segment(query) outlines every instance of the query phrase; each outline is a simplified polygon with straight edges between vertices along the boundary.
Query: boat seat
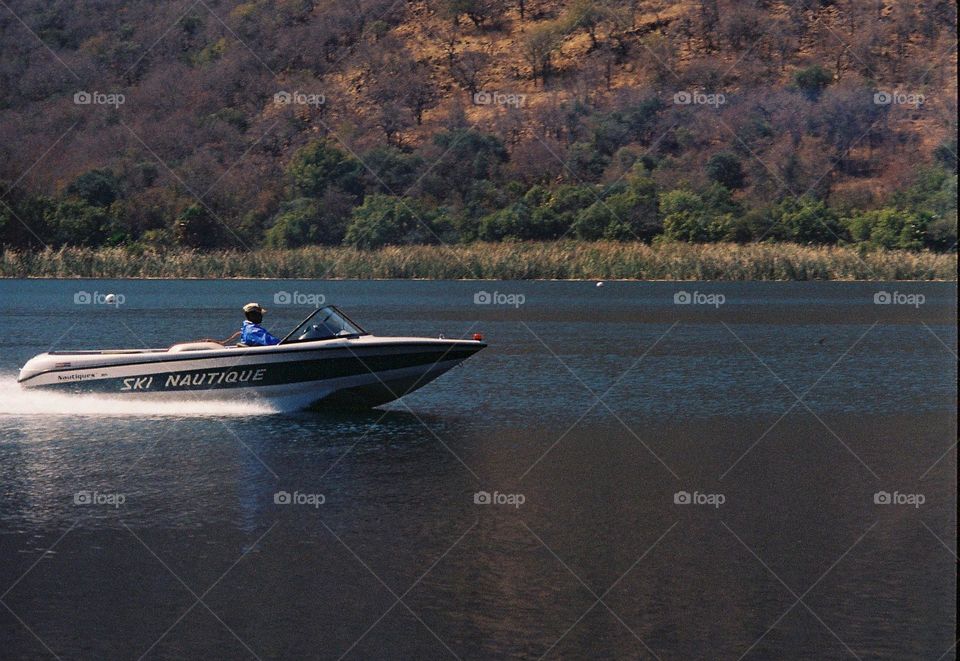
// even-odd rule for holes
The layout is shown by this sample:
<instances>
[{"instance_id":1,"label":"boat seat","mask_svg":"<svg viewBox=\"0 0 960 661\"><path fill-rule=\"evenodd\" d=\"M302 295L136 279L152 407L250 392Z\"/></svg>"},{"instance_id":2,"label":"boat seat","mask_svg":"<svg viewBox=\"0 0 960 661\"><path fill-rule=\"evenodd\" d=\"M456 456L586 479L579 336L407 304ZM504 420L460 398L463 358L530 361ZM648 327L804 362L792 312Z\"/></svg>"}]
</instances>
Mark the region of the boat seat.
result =
<instances>
[{"instance_id":1,"label":"boat seat","mask_svg":"<svg viewBox=\"0 0 960 661\"><path fill-rule=\"evenodd\" d=\"M196 351L218 349L223 349L224 347L218 343L214 342L192 342L190 343L182 343L171 346L168 350L168 352L175 353L190 351Z\"/></svg>"}]
</instances>

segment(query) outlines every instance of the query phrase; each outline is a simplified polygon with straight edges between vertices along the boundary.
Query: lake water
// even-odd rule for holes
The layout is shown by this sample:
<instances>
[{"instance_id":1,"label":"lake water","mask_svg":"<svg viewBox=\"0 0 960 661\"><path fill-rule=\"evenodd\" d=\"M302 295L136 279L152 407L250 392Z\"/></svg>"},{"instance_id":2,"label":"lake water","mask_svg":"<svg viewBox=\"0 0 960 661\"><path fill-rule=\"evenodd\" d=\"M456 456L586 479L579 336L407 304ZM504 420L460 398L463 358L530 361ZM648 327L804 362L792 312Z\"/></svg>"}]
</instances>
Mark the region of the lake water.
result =
<instances>
[{"instance_id":1,"label":"lake water","mask_svg":"<svg viewBox=\"0 0 960 661\"><path fill-rule=\"evenodd\" d=\"M598 658L720 659L953 658L956 620L956 286L952 283L577 283L539 282L0 281L0 654L4 659L249 658L389 659ZM264 325L278 333L293 326L322 296L376 334L460 337L481 331L490 347L403 401L364 414L278 412L252 405L144 405L19 391L15 372L31 355L51 349L161 346L202 337L228 337L239 325L241 304L254 299L270 308ZM300 503L276 503L280 491ZM96 303L110 292L120 304ZM86 492L97 504L75 503Z\"/></svg>"}]
</instances>

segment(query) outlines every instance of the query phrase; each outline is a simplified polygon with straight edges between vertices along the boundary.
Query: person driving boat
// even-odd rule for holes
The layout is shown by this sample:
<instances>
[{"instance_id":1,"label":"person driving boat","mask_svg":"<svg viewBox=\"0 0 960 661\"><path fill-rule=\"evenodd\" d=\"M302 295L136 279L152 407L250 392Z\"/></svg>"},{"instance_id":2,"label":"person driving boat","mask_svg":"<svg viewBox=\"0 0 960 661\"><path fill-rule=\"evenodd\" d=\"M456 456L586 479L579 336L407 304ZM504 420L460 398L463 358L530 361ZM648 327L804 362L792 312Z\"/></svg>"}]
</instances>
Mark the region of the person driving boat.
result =
<instances>
[{"instance_id":1,"label":"person driving boat","mask_svg":"<svg viewBox=\"0 0 960 661\"><path fill-rule=\"evenodd\" d=\"M252 302L243 306L243 311L246 318L243 323L241 329L222 342L220 344L227 344L238 337L240 338L240 345L247 346L267 346L279 344L280 340L271 334L261 326L265 309L257 303Z\"/></svg>"}]
</instances>

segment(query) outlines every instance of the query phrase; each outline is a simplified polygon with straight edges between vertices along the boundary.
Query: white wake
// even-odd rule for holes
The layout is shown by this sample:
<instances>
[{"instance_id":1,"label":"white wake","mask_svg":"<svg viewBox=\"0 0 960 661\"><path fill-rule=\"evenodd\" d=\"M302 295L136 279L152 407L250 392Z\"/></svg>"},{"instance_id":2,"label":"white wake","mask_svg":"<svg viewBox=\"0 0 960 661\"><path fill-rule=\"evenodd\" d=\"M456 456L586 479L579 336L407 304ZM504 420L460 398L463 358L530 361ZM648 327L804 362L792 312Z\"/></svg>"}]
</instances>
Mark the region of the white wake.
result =
<instances>
[{"instance_id":1,"label":"white wake","mask_svg":"<svg viewBox=\"0 0 960 661\"><path fill-rule=\"evenodd\" d=\"M181 400L152 402L131 400L103 395L58 393L37 389L23 389L16 381L16 374L0 374L0 416L88 416L145 417L149 416L198 417L246 416L276 413L280 411L263 402L244 401L228 402L185 398Z\"/></svg>"}]
</instances>

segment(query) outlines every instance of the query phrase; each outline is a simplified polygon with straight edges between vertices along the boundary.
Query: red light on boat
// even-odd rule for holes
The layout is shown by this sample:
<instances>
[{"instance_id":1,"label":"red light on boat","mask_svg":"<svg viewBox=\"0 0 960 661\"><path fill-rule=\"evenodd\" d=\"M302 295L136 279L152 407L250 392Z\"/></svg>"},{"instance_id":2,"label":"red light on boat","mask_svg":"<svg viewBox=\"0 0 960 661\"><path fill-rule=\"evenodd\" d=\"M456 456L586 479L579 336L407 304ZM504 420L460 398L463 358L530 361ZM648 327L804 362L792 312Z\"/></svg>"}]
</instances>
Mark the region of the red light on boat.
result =
<instances>
[{"instance_id":1,"label":"red light on boat","mask_svg":"<svg viewBox=\"0 0 960 661\"><path fill-rule=\"evenodd\" d=\"M482 341L483 337L481 333L474 333L473 336L473 340L476 341Z\"/></svg>"}]
</instances>

